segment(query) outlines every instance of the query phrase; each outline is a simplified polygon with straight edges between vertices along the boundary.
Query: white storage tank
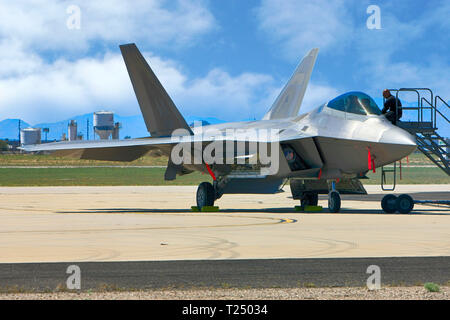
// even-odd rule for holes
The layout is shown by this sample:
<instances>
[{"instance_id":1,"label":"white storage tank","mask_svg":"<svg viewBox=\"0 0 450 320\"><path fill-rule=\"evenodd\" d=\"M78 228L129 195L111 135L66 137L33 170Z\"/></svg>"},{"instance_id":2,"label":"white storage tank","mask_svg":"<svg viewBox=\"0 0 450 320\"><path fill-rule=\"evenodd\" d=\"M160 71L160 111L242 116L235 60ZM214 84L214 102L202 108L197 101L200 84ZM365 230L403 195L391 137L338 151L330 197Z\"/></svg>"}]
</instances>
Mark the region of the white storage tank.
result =
<instances>
[{"instance_id":1,"label":"white storage tank","mask_svg":"<svg viewBox=\"0 0 450 320\"><path fill-rule=\"evenodd\" d=\"M94 115L94 129L97 134L100 138L101 139L108 139L111 135L113 133L114 127L114 113L109 111L101 111L99 112L95 112Z\"/></svg>"},{"instance_id":2,"label":"white storage tank","mask_svg":"<svg viewBox=\"0 0 450 320\"><path fill-rule=\"evenodd\" d=\"M69 124L68 125L68 139L69 141L73 141L77 140L77 123L75 120L71 120Z\"/></svg>"},{"instance_id":3,"label":"white storage tank","mask_svg":"<svg viewBox=\"0 0 450 320\"><path fill-rule=\"evenodd\" d=\"M41 128L27 128L21 130L20 135L21 145L40 144L41 142Z\"/></svg>"}]
</instances>

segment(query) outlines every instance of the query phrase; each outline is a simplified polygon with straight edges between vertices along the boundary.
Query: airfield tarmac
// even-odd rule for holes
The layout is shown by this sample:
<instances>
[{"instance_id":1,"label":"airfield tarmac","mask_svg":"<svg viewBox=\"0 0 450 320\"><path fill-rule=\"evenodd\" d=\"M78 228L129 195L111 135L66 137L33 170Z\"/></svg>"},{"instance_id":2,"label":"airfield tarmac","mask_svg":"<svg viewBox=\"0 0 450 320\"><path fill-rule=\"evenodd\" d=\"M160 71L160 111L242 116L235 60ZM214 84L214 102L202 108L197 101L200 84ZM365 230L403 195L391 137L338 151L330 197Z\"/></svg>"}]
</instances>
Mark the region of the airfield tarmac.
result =
<instances>
[{"instance_id":1,"label":"airfield tarmac","mask_svg":"<svg viewBox=\"0 0 450 320\"><path fill-rule=\"evenodd\" d=\"M118 261L140 261L230 259L328 258L450 256L450 211L448 207L416 205L412 214L386 214L381 210L379 200L383 196L379 186L367 186L370 197L343 196L341 213L331 214L327 212L327 202L325 197L320 197L319 204L325 208L322 213L298 213L293 208L298 202L291 200L289 188L284 188L286 192L274 195L225 195L215 203L222 211L209 213L190 213L190 207L195 204L196 187L186 186L141 186L133 187L0 187L0 263ZM447 201L450 197L450 185L404 185L398 187L395 193L409 193L416 199L436 198Z\"/></svg>"}]
</instances>

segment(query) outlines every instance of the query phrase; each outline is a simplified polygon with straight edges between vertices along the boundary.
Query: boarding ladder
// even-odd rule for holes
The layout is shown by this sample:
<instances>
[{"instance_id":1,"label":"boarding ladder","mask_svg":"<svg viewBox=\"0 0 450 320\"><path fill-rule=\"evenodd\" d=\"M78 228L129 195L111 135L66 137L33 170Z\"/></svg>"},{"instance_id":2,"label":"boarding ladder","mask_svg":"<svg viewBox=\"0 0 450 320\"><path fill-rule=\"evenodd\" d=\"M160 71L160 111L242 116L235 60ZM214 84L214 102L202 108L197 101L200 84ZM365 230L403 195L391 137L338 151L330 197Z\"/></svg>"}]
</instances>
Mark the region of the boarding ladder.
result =
<instances>
[{"instance_id":1,"label":"boarding ladder","mask_svg":"<svg viewBox=\"0 0 450 320\"><path fill-rule=\"evenodd\" d=\"M438 126L448 128L449 120L445 114L449 115L450 109L449 104L442 98L438 95L434 96L432 90L428 88L402 88L398 89L389 89L391 93L396 95L397 101L401 98L401 94L407 92L412 92L417 94L417 104L410 105L402 107L403 113L401 118L405 120L398 121L396 125L402 128L415 136L418 148L423 154L448 175L450 175L449 158L449 139L441 136L438 132ZM382 168L381 186L383 190L394 190L396 183L396 163L394 163L393 169ZM393 186L390 188L385 186L386 180L386 173L393 172ZM410 120L412 114L414 119Z\"/></svg>"}]
</instances>

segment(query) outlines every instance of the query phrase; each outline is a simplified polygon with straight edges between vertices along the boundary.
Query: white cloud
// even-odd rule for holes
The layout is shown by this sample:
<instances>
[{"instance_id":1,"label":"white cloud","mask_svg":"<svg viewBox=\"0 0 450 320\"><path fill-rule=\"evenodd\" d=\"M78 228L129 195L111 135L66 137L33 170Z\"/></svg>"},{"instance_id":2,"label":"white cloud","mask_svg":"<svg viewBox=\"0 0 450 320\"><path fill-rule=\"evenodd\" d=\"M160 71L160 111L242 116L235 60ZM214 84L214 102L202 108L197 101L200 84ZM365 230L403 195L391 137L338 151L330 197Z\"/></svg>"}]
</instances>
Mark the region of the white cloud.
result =
<instances>
[{"instance_id":1,"label":"white cloud","mask_svg":"<svg viewBox=\"0 0 450 320\"><path fill-rule=\"evenodd\" d=\"M346 85L350 85L359 90L364 90L375 96L381 96L382 89L389 87L429 87L439 94L450 98L450 89L448 85L450 78L450 62L448 58L448 42L446 36L450 30L449 18L450 6L449 1L435 1L426 6L422 4L406 1L399 3L383 2L379 4L381 11L381 30L370 30L366 28L366 9L371 1L305 1L287 0L282 2L274 0L263 0L257 11L260 29L266 33L270 40L281 47L280 52L291 60L296 59L311 47L318 46L331 64L339 65L342 74L334 77L345 79ZM408 11L419 10L418 14L400 16L402 6ZM433 44L430 39L436 39Z\"/></svg>"},{"instance_id":2,"label":"white cloud","mask_svg":"<svg viewBox=\"0 0 450 320\"><path fill-rule=\"evenodd\" d=\"M9 77L5 79L0 79L0 111L2 117L20 117L29 122L38 122L62 120L66 117L94 111L103 106L113 107L125 103L130 104L126 95L127 83L126 73L121 65L121 57L108 55L100 59L85 58L72 63L65 60L58 60L51 64L41 64L38 69L34 72L14 77Z\"/></svg>"},{"instance_id":3,"label":"white cloud","mask_svg":"<svg viewBox=\"0 0 450 320\"><path fill-rule=\"evenodd\" d=\"M295 0L278 1L274 0L263 0L261 4L256 10L260 30L267 34L271 42L275 43L281 47L280 52L291 61L296 61L314 47L319 47L322 54L330 49L335 53L350 42L352 31L354 27L348 11L344 1L339 0L333 1L320 0L316 1L304 1L300 2ZM310 82L299 113L308 112L338 95L338 90L329 85Z\"/></svg>"},{"instance_id":4,"label":"white cloud","mask_svg":"<svg viewBox=\"0 0 450 320\"><path fill-rule=\"evenodd\" d=\"M37 63L34 72L28 72L11 77L0 79L0 113L3 118L11 117L15 118L20 117L28 122L33 123L61 120L69 117L102 109L112 110L122 115L134 115L140 112L122 57L118 54L106 53L103 57L79 59L73 62L61 59L51 63ZM273 79L268 75L252 73L244 73L234 76L221 69L213 69L203 77L190 79L181 71L181 67L175 62L146 53L147 59L167 91L184 115L212 116L228 120L239 120L255 116L259 117L270 107L266 104L273 91Z\"/></svg>"},{"instance_id":5,"label":"white cloud","mask_svg":"<svg viewBox=\"0 0 450 320\"><path fill-rule=\"evenodd\" d=\"M216 28L216 21L203 0L178 0L174 2L166 0L138 0L131 2L116 0L79 0L75 1L39 0L27 1L0 1L0 93L0 117L21 117L32 123L59 120L83 113L105 108L113 110L124 115L131 115L140 113L124 63L120 55L109 52L108 46L128 42L143 42L148 47L184 47L193 45L203 35ZM189 88L189 81L181 71L181 67L172 61L152 56L152 66L175 100L180 100L187 105L183 108L187 111L196 111L191 102L195 97L192 92L201 92L199 83L203 84L213 91L229 88L234 78L224 72L215 78L213 73L204 79L193 80L192 88ZM67 29L67 20L70 15L66 9L72 5L80 6L81 12L81 29ZM237 90L233 92L236 97L230 97L228 101L236 101L237 97L244 95ZM89 52L96 52L95 56L89 56Z\"/></svg>"},{"instance_id":6,"label":"white cloud","mask_svg":"<svg viewBox=\"0 0 450 320\"><path fill-rule=\"evenodd\" d=\"M273 78L265 74L247 73L243 73L234 77L222 70L217 68L210 71L204 78L196 79L186 84L184 91L179 94L180 102L186 101L193 113L198 115L203 114L227 120L239 120L248 118L259 117L265 113L269 107L266 103L267 99L271 94Z\"/></svg>"},{"instance_id":7,"label":"white cloud","mask_svg":"<svg viewBox=\"0 0 450 320\"><path fill-rule=\"evenodd\" d=\"M329 101L334 98L339 94L338 90L330 86L326 85L322 85L310 83L306 91L302 105L300 110L300 114L308 112L317 107Z\"/></svg>"},{"instance_id":8,"label":"white cloud","mask_svg":"<svg viewBox=\"0 0 450 320\"><path fill-rule=\"evenodd\" d=\"M0 39L0 79L12 76L22 75L34 72L42 66L43 62L42 58L38 55L33 53L26 53L23 48L23 46L20 41L14 40L10 40Z\"/></svg>"},{"instance_id":9,"label":"white cloud","mask_svg":"<svg viewBox=\"0 0 450 320\"><path fill-rule=\"evenodd\" d=\"M87 50L94 41L101 41L101 47L111 43L116 45L122 42L129 42L144 41L149 44L173 46L180 45L188 45L195 40L198 36L210 31L215 27L215 19L201 0L195 1L179 0L175 2L160 0L136 0L131 2L119 0L73 0L36 0L32 1L22 0L0 2L0 39L20 41L24 48L32 48L39 51L51 50L76 52ZM67 29L67 21L71 15L66 10L71 5L77 5L81 11L81 29Z\"/></svg>"},{"instance_id":10,"label":"white cloud","mask_svg":"<svg viewBox=\"0 0 450 320\"><path fill-rule=\"evenodd\" d=\"M351 20L347 9L343 0L330 1L328 0L306 1L288 0L283 1L271 0L263 0L261 6L256 10L260 25L260 29L266 33L275 42L281 45L286 56L291 59L296 59L304 55L310 49L314 47L318 47L323 51L331 47L342 46L347 42L352 30Z\"/></svg>"},{"instance_id":11,"label":"white cloud","mask_svg":"<svg viewBox=\"0 0 450 320\"><path fill-rule=\"evenodd\" d=\"M381 89L389 88L414 87L418 88L427 87L432 89L435 93L450 97L450 89L447 84L450 80L450 63L446 55L442 56L436 51L424 44L434 27L445 28L440 10L435 10L416 17L412 20L401 21L386 7L382 12L383 30L363 30L358 33L356 50L358 62L362 67L357 70L358 76L366 81L372 94L381 95ZM403 95L407 99L411 98L414 100L414 95ZM410 58L421 53L420 59ZM411 52L405 52L406 48ZM435 38L437 42L439 38Z\"/></svg>"}]
</instances>

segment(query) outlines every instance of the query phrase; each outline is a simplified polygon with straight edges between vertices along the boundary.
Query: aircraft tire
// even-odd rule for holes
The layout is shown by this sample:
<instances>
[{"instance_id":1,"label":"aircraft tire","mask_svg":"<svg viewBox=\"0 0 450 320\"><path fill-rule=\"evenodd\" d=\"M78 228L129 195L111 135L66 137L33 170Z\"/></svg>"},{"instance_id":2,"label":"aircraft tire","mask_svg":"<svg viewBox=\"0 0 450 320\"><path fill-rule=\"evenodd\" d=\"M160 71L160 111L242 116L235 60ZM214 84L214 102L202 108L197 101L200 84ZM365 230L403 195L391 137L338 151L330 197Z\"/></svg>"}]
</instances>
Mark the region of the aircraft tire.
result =
<instances>
[{"instance_id":1,"label":"aircraft tire","mask_svg":"<svg viewBox=\"0 0 450 320\"><path fill-rule=\"evenodd\" d=\"M213 206L214 204L215 196L215 192L214 188L212 184L208 182L202 182L198 187L196 196L197 206L200 211L202 207L207 206Z\"/></svg>"},{"instance_id":2,"label":"aircraft tire","mask_svg":"<svg viewBox=\"0 0 450 320\"><path fill-rule=\"evenodd\" d=\"M341 199L340 194L336 191L331 191L328 195L328 207L330 212L335 213L339 212L341 207Z\"/></svg>"},{"instance_id":3,"label":"aircraft tire","mask_svg":"<svg viewBox=\"0 0 450 320\"><path fill-rule=\"evenodd\" d=\"M397 198L396 196L392 194L388 194L383 197L381 202L381 206L384 212L389 213L394 213L397 211L397 207L396 202L397 204Z\"/></svg>"},{"instance_id":4,"label":"aircraft tire","mask_svg":"<svg viewBox=\"0 0 450 320\"><path fill-rule=\"evenodd\" d=\"M318 204L318 193L312 192L306 192L308 193L304 193L302 198L301 201L301 205L303 208L310 205L311 206L317 206Z\"/></svg>"},{"instance_id":5,"label":"aircraft tire","mask_svg":"<svg viewBox=\"0 0 450 320\"><path fill-rule=\"evenodd\" d=\"M410 213L412 210L414 206L414 201L411 196L410 196L406 194L399 195L395 202L396 209L399 213L406 214Z\"/></svg>"}]
</instances>

